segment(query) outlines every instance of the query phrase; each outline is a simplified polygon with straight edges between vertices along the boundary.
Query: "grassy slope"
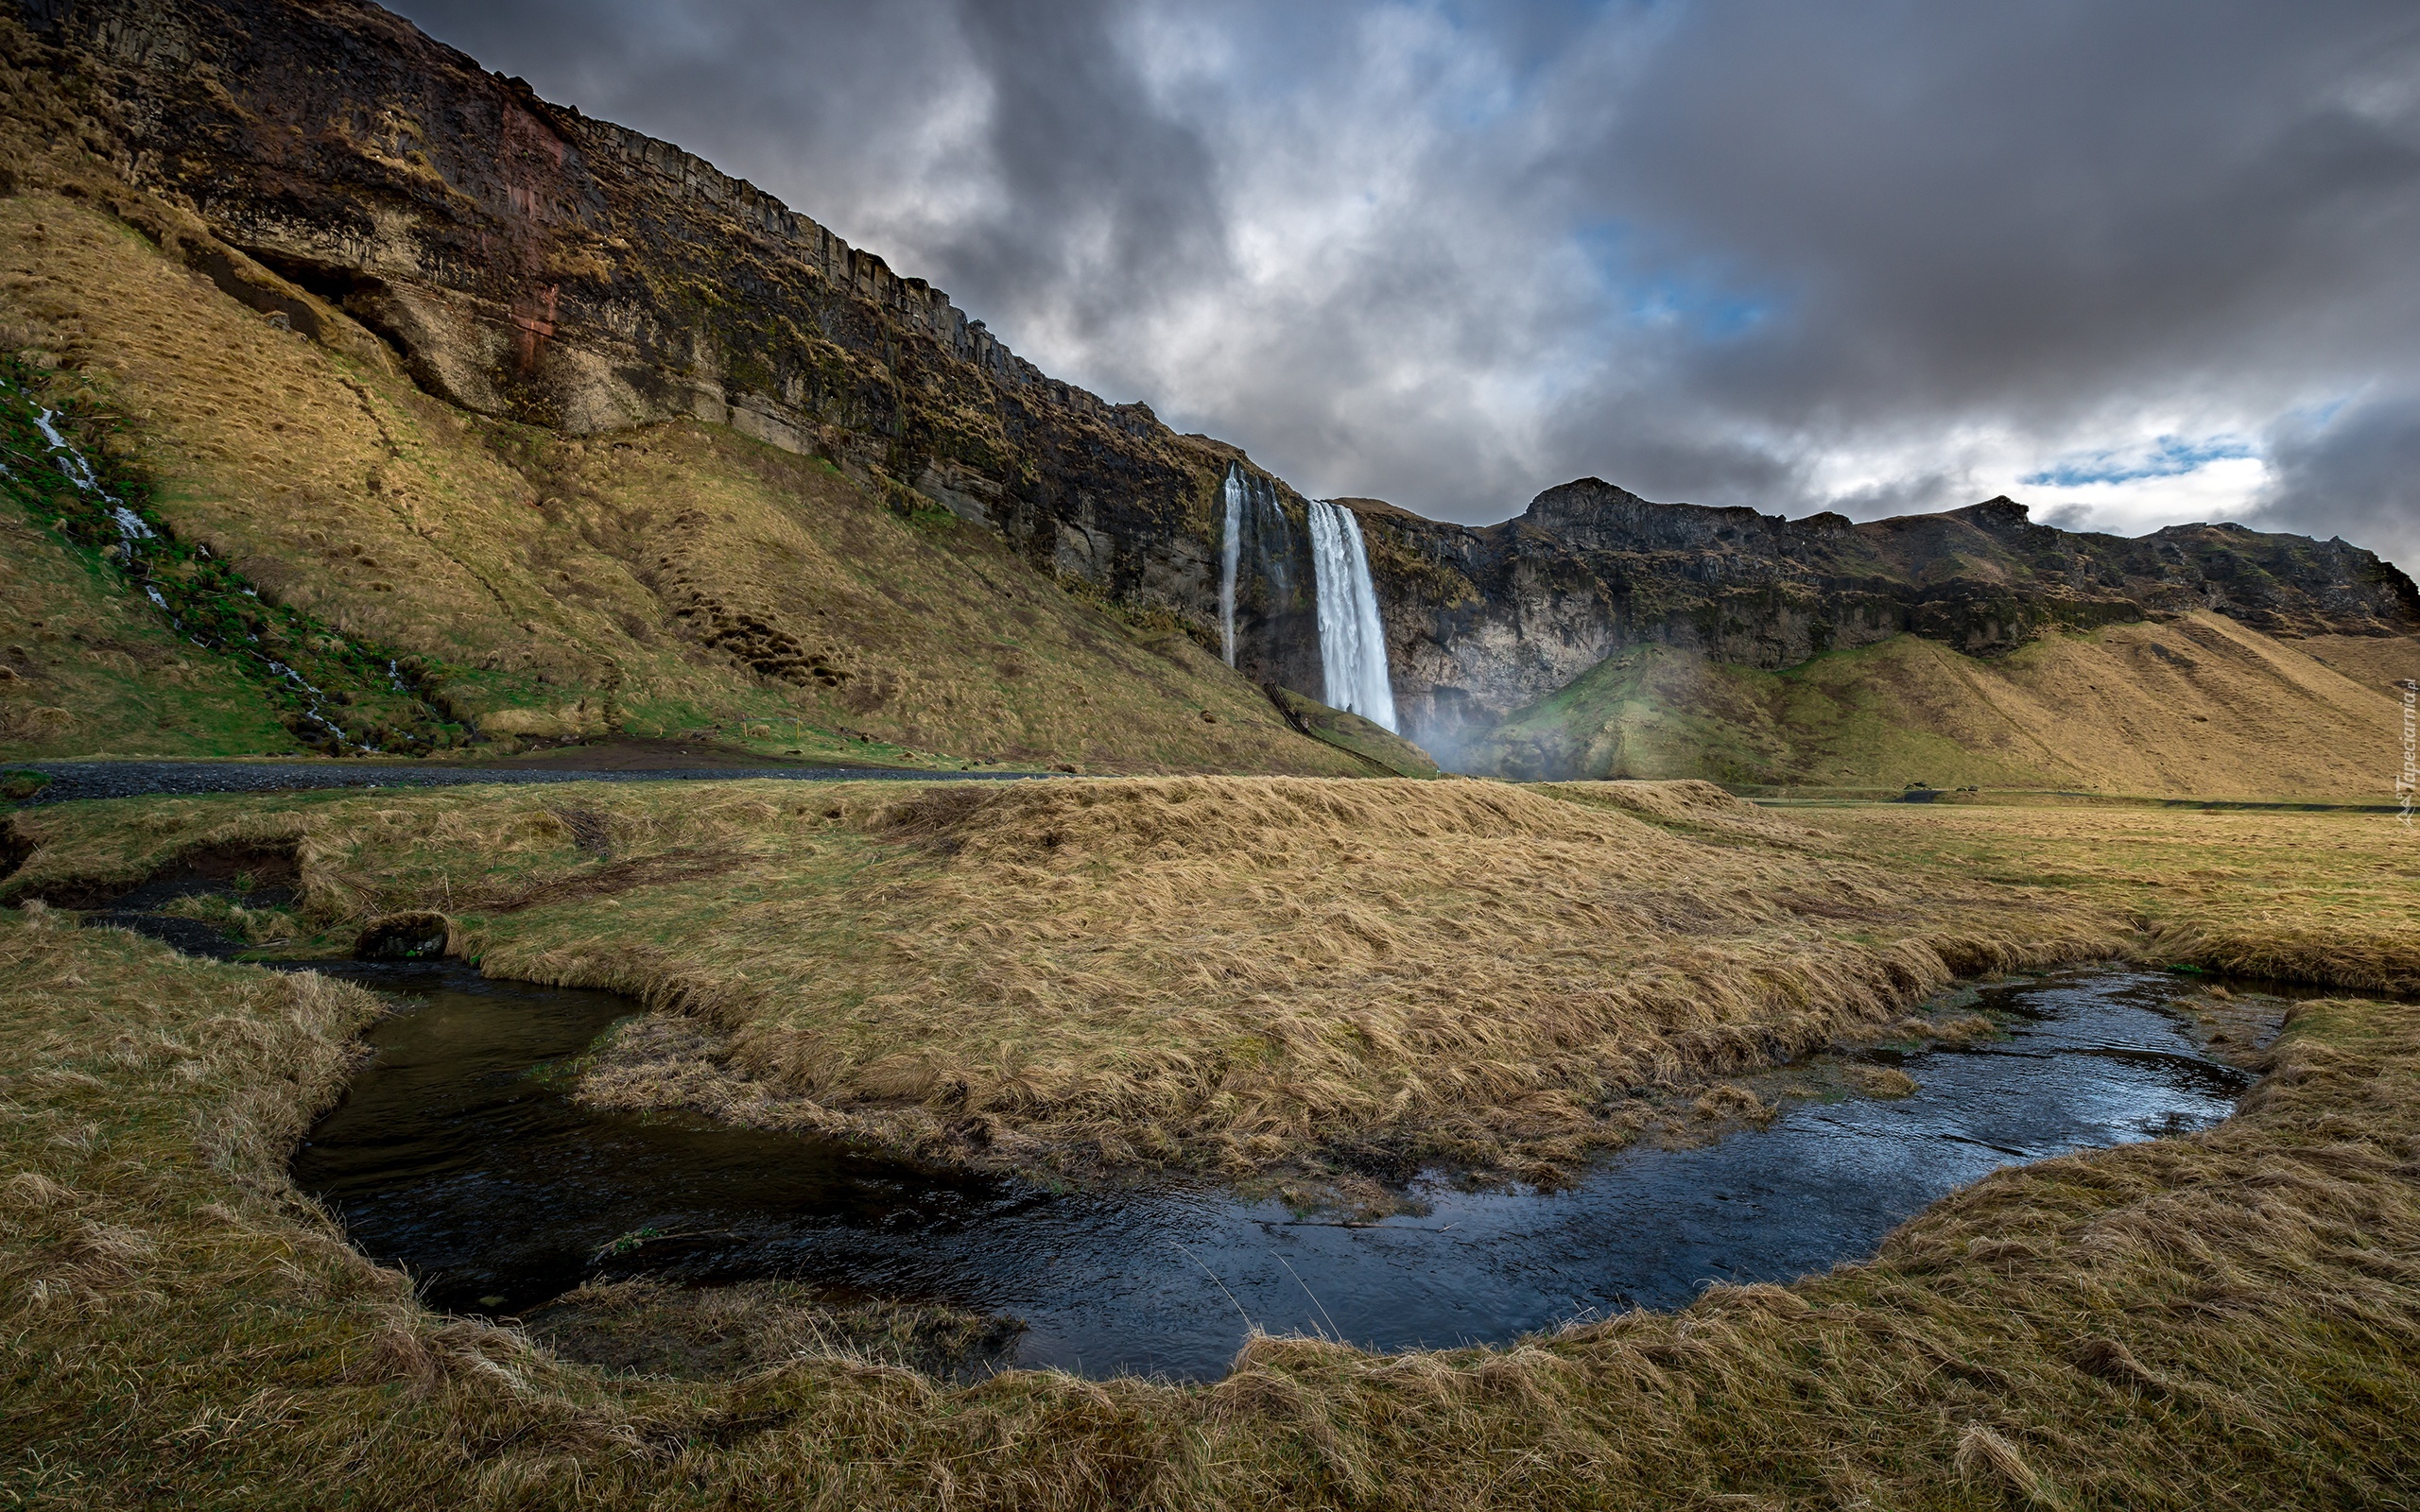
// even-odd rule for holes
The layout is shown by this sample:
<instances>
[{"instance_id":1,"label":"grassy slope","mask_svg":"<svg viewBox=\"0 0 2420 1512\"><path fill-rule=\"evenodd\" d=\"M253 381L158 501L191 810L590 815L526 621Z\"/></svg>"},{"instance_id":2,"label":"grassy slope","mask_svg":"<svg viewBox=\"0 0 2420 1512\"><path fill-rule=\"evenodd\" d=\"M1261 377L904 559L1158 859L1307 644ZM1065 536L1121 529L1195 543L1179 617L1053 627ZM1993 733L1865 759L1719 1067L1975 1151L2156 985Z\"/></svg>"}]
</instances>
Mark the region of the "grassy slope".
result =
<instances>
[{"instance_id":1,"label":"grassy slope","mask_svg":"<svg viewBox=\"0 0 2420 1512\"><path fill-rule=\"evenodd\" d=\"M1434 777L1441 774L1436 762L1417 745L1367 718L1330 706L1275 684L1268 685L1268 694L1295 726L1314 737L1365 759L1378 772L1405 777Z\"/></svg>"},{"instance_id":2,"label":"grassy slope","mask_svg":"<svg viewBox=\"0 0 2420 1512\"><path fill-rule=\"evenodd\" d=\"M2310 637L2291 644L2354 681L2399 699L2403 683L2420 681L2420 640L2402 638L2377 638L2330 635Z\"/></svg>"},{"instance_id":3,"label":"grassy slope","mask_svg":"<svg viewBox=\"0 0 2420 1512\"><path fill-rule=\"evenodd\" d=\"M2420 646L2391 640L2369 647L2332 637L2319 654L2347 662L2351 676L2299 648L2212 613L2174 621L2113 627L2087 635L2051 634L2001 660L1980 661L1913 636L1822 657L1776 674L1711 663L1692 654L1653 646L1621 653L1502 725L1465 757L1468 767L1517 777L1694 777L1754 784L2083 787L2139 793L2385 798L2398 765L2398 711L2374 673L2406 651L2420 670Z\"/></svg>"},{"instance_id":4,"label":"grassy slope","mask_svg":"<svg viewBox=\"0 0 2420 1512\"><path fill-rule=\"evenodd\" d=\"M1547 793L1473 782L1189 779L933 788L737 783L149 799L24 812L11 824L42 848L8 889L22 897L80 878L131 881L193 847L275 840L297 847L316 928L353 931L377 913L430 908L453 916L455 943L502 975L628 990L668 1011L606 1056L590 1088L623 1105L683 1102L756 1123L856 1132L946 1160L1082 1169L1175 1164L1244 1177L1432 1158L1540 1178L1634 1128L1632 1093L1708 1077L1885 1024L1952 973L2116 954L2132 940L2133 900L1967 878L1952 868L1859 859L1823 833L1774 820L1707 785L1572 784ZM2400 855L2380 833L2298 815L2221 834L2334 836L2292 854L2269 838L2237 848L2228 865L2365 866L2376 873L2348 914L2375 930L2375 948L2315 953L2307 972L2365 988L2420 972L2420 915L2394 899ZM2312 900L2273 899L2277 932Z\"/></svg>"},{"instance_id":5,"label":"grassy slope","mask_svg":"<svg viewBox=\"0 0 2420 1512\"><path fill-rule=\"evenodd\" d=\"M430 1314L412 1301L406 1278L366 1263L285 1182L286 1153L345 1074L348 1040L377 1009L361 991L183 959L133 937L0 911L0 1371L11 1409L0 1425L0 1494L25 1507L1177 1507L1746 1506L2255 1508L2408 1504L2420 1487L2411 1420L2420 1402L2420 1194L2409 1149L2420 1136L2420 1009L2378 1002L2306 1005L2238 1117L2210 1133L2067 1157L1997 1174L1894 1233L1873 1260L1788 1287L1715 1288L1689 1309L1586 1323L1517 1347L1376 1357L1316 1341L1255 1341L1215 1387L1178 1387L1017 1372L961 1388L843 1355L803 1355L725 1381L624 1378L559 1361L516 1331Z\"/></svg>"},{"instance_id":6,"label":"grassy slope","mask_svg":"<svg viewBox=\"0 0 2420 1512\"><path fill-rule=\"evenodd\" d=\"M720 428L683 423L581 440L477 421L423 396L398 376L279 330L89 204L45 194L0 198L0 319L9 345L63 362L59 389L122 421L129 462L158 482L158 507L182 538L209 542L268 593L337 627L441 662L444 701L496 733L663 732L754 723L769 747L852 736L980 761L1063 762L1107 769L1220 768L1348 773L1359 765L1293 731L1251 685L1206 658L1153 653L1115 619L1071 598L1011 556L995 537L937 514L907 519L876 505L825 464L778 452ZM199 722L157 724L92 701L69 707L82 748L217 750L229 743ZM23 581L44 593L60 573L30 565Z\"/></svg>"},{"instance_id":7,"label":"grassy slope","mask_svg":"<svg viewBox=\"0 0 2420 1512\"><path fill-rule=\"evenodd\" d=\"M0 749L11 756L179 753L214 755L293 750L295 743L252 685L225 662L179 640L162 615L86 558L69 551L25 512L0 498Z\"/></svg>"}]
</instances>

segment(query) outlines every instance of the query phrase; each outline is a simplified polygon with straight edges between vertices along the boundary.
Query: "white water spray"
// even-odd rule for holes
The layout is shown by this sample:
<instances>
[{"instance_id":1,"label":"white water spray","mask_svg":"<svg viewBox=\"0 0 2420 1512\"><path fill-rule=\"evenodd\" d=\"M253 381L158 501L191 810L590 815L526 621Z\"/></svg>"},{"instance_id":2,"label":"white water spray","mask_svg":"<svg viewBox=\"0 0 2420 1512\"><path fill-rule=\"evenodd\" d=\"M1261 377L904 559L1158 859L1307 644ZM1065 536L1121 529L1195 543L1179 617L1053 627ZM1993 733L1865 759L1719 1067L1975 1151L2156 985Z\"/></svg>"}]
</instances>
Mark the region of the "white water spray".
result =
<instances>
[{"instance_id":1,"label":"white water spray","mask_svg":"<svg viewBox=\"0 0 2420 1512\"><path fill-rule=\"evenodd\" d=\"M1232 668L1236 663L1236 612L1245 488L1238 471L1231 466L1223 483L1223 504L1222 575L1219 600L1223 660Z\"/></svg>"},{"instance_id":2,"label":"white water spray","mask_svg":"<svg viewBox=\"0 0 2420 1512\"><path fill-rule=\"evenodd\" d=\"M1395 730L1396 716L1388 670L1384 632L1361 529L1353 511L1322 500L1310 500L1308 509L1317 597L1317 615L1327 703Z\"/></svg>"}]
</instances>

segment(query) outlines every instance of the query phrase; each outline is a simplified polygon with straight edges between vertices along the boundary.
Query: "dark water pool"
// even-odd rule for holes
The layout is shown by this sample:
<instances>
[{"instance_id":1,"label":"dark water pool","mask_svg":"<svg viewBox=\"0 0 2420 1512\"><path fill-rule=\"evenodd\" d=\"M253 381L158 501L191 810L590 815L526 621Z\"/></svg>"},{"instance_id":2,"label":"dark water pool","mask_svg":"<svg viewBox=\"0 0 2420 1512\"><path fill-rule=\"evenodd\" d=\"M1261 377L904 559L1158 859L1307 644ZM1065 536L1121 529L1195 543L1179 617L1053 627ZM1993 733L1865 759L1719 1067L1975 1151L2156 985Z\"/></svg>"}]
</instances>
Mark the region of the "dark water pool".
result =
<instances>
[{"instance_id":1,"label":"dark water pool","mask_svg":"<svg viewBox=\"0 0 2420 1512\"><path fill-rule=\"evenodd\" d=\"M1296 1222L1285 1209L1193 1190L1053 1195L1018 1182L943 1176L790 1136L733 1130L684 1118L600 1114L575 1107L547 1067L578 1054L632 1005L620 998L489 981L458 965L345 968L345 973L409 1003L371 1033L376 1055L296 1159L297 1181L329 1202L365 1252L410 1270L437 1306L500 1314L530 1308L596 1274L645 1274L700 1283L778 1276L902 1299L939 1300L1025 1319L1014 1364L1201 1377L1221 1374L1248 1329L1326 1333L1380 1349L1507 1340L1592 1312L1684 1303L1709 1281L1785 1280L1868 1254L1889 1228L1996 1167L2087 1147L2188 1132L2223 1119L2251 1077L2207 1054L2167 1004L2180 985L2166 975L2103 970L1973 988L1973 1001L2010 1031L1996 1041L1882 1057L1918 1079L1919 1091L1900 1099L1792 1099L1769 1127L1693 1149L1638 1148L1605 1162L1567 1194L1423 1190L1432 1211L1361 1228Z\"/></svg>"}]
</instances>

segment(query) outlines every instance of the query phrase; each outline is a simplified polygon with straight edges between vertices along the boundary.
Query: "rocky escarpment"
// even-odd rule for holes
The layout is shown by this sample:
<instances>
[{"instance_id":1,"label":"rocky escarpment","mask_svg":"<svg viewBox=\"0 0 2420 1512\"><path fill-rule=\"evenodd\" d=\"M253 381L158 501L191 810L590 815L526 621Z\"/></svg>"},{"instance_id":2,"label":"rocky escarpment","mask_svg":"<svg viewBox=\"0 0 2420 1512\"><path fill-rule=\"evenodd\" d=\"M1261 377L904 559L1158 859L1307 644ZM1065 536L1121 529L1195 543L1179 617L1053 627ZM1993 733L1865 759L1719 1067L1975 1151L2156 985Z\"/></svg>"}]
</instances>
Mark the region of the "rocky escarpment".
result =
<instances>
[{"instance_id":1,"label":"rocky escarpment","mask_svg":"<svg viewBox=\"0 0 2420 1512\"><path fill-rule=\"evenodd\" d=\"M336 346L368 328L424 388L467 409L579 435L681 417L724 423L785 449L823 455L910 509L926 500L996 527L1029 560L1121 600L1167 608L1205 638L1216 624L1218 489L1236 449L1170 432L1143 404L1115 404L1041 373L931 286L677 147L551 103L359 0L21 0L27 66L53 74L78 106L75 144L113 160L132 184L197 213L219 243L191 259L235 296Z\"/></svg>"},{"instance_id":2,"label":"rocky escarpment","mask_svg":"<svg viewBox=\"0 0 2420 1512\"><path fill-rule=\"evenodd\" d=\"M1592 478L1542 492L1520 518L1476 529L1428 521L1372 501L1352 501L1361 514L1382 595L1407 734L1436 750L1450 751L1516 709L1553 693L1625 646L1661 645L1699 652L1716 662L1772 670L1910 631L1977 656L2009 651L2052 627L2081 628L2211 610L2274 635L2420 635L2420 592L2404 573L2360 547L2223 524L2177 525L2136 540L2033 524L2024 507L2003 497L1955 511L1858 524L1834 513L1792 521L1746 509L1655 504Z\"/></svg>"},{"instance_id":3,"label":"rocky escarpment","mask_svg":"<svg viewBox=\"0 0 2420 1512\"><path fill-rule=\"evenodd\" d=\"M942 509L997 530L1018 556L1089 597L1180 626L1207 650L1222 649L1221 561L1229 479L1244 490L1242 569L1234 597L1235 665L1251 679L1322 696L1304 500L1229 445L1170 431L1143 404L1115 404L1041 373L930 286L677 147L548 102L362 0L21 0L9 57L68 103L48 128L66 149L104 158L130 184L197 215L211 239L182 249L186 264L258 311L362 362L390 364L461 409L579 436L673 419L702 419L834 463L905 513ZM2354 546L2202 524L2130 541L2037 526L2006 499L1945 514L1864 524L1651 503L1590 478L1547 491L1519 518L1477 530L1353 499L1370 545L1406 733L1446 751L1631 645L1672 645L1729 663L1772 669L1911 631L1976 655L2007 651L2042 632L2210 609L2276 634L2420 634L2420 599L2404 575ZM695 599L691 631L765 676L854 689L844 657L686 577L657 592Z\"/></svg>"}]
</instances>

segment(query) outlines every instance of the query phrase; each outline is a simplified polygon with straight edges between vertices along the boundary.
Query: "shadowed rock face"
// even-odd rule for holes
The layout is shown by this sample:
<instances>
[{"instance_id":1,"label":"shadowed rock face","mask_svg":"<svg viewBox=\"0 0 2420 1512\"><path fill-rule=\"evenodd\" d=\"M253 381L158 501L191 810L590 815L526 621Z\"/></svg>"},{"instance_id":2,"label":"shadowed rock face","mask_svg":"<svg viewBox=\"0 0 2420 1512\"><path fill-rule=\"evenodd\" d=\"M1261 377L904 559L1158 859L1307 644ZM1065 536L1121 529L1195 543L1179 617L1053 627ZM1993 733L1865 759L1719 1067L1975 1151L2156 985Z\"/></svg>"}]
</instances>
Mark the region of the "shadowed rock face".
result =
<instances>
[{"instance_id":1,"label":"shadowed rock face","mask_svg":"<svg viewBox=\"0 0 2420 1512\"><path fill-rule=\"evenodd\" d=\"M1172 433L1143 404L1115 405L1039 372L931 287L675 146L549 103L377 8L352 0L20 0L23 19L44 46L35 59L86 95L130 179L197 212L224 243L376 333L424 389L475 412L581 434L686 416L722 423L790 451L822 453L886 495L908 490L998 529L1035 563L1215 625L1217 489L1235 449ZM320 336L319 315L248 269L205 267L246 302L277 301L297 328Z\"/></svg>"},{"instance_id":2,"label":"shadowed rock face","mask_svg":"<svg viewBox=\"0 0 2420 1512\"><path fill-rule=\"evenodd\" d=\"M37 45L19 50L90 103L88 139L139 185L191 207L233 251L203 250L193 265L233 294L341 349L377 355L362 327L427 390L470 410L579 433L695 416L793 451L819 453L903 507L932 502L997 529L1028 561L1127 602L1168 609L1216 653L1222 481L1232 464L1252 479L1267 569L1238 592L1238 670L1321 697L1301 497L1219 441L1173 434L1142 404L1115 405L1040 373L932 288L677 147L550 103L359 0L19 0ZM1372 500L1347 500L1365 524L1406 734L1445 750L1630 644L1664 644L1768 669L1912 630L1977 655L2010 649L2054 625L2079 627L2194 609L2217 610L2272 633L2420 633L2420 597L2408 577L2365 550L2223 525L2177 526L2136 541L2035 526L2005 498L1945 514L1864 524L1654 503L1589 478L1541 493L1522 517L1481 529L1431 522Z\"/></svg>"},{"instance_id":3,"label":"shadowed rock face","mask_svg":"<svg viewBox=\"0 0 2420 1512\"><path fill-rule=\"evenodd\" d=\"M1450 752L1512 711L1557 690L1625 645L1660 644L1700 651L1714 660L1772 670L1910 631L1981 657L2014 649L2050 627L2081 628L2202 610L2217 610L2272 635L2420 635L2420 590L2397 568L2349 543L2211 524L2177 525L2136 540L2031 524L2024 507L2003 497L1951 512L1857 524L1830 512L1794 521L1744 509L1654 504L1593 478L1542 492L1521 517L1479 530L1435 522L1359 500L1387 622L1406 733L1432 750Z\"/></svg>"}]
</instances>

